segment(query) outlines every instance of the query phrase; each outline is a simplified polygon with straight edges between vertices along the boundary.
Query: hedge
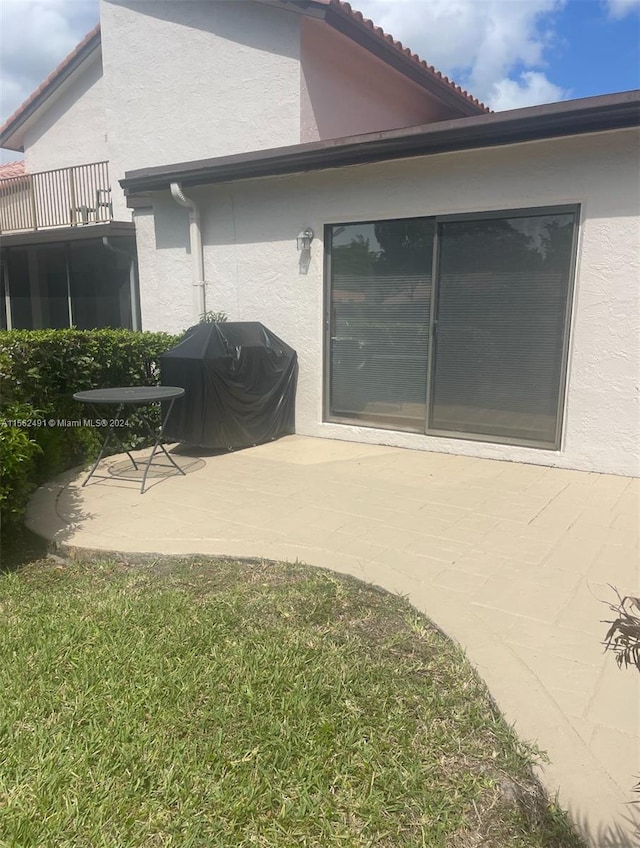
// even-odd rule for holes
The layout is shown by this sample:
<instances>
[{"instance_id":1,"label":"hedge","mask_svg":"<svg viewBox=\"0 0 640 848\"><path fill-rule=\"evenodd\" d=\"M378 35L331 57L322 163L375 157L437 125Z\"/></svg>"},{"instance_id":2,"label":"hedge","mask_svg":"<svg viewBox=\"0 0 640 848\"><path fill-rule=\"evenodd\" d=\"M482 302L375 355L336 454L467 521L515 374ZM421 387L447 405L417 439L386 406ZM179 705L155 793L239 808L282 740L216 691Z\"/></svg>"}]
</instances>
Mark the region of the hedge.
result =
<instances>
[{"instance_id":1,"label":"hedge","mask_svg":"<svg viewBox=\"0 0 640 848\"><path fill-rule=\"evenodd\" d=\"M3 535L21 520L30 494L41 481L96 456L101 440L100 430L88 427L59 427L60 421L92 418L89 408L75 402L72 397L74 392L96 388L132 385L156 385L159 381L158 357L180 339L164 333L139 333L126 330L98 330L84 331L66 330L0 331L0 517ZM138 416L127 413L129 428L121 435L127 446L140 443L148 435ZM55 421L55 426L16 427L10 422L34 420L42 422ZM108 417L111 410L104 408L104 418Z\"/></svg>"}]
</instances>

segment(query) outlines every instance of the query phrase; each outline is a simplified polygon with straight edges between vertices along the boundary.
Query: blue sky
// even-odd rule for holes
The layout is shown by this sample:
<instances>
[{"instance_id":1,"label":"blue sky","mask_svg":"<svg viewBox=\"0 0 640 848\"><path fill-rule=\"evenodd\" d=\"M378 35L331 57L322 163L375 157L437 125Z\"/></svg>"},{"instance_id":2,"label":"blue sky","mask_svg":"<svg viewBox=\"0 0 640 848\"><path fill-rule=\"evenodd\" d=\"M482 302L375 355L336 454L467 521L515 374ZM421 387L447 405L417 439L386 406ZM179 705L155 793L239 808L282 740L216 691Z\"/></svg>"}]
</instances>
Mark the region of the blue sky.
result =
<instances>
[{"instance_id":1,"label":"blue sky","mask_svg":"<svg viewBox=\"0 0 640 848\"><path fill-rule=\"evenodd\" d=\"M583 97L632 89L640 86L640 2L624 17L615 19L602 13L601 4L592 0L575 0L568 4L558 17L557 28L560 43L550 52L549 60L554 80L562 87L572 91L574 97Z\"/></svg>"},{"instance_id":2,"label":"blue sky","mask_svg":"<svg viewBox=\"0 0 640 848\"><path fill-rule=\"evenodd\" d=\"M497 111L506 109L640 88L640 0L354 0L351 5ZM4 121L99 20L99 0L0 0L0 121ZM2 162L17 158L15 153L1 152Z\"/></svg>"},{"instance_id":3,"label":"blue sky","mask_svg":"<svg viewBox=\"0 0 640 848\"><path fill-rule=\"evenodd\" d=\"M374 21L496 110L500 110L632 89L640 87L640 0L361 0L353 4Z\"/></svg>"}]
</instances>

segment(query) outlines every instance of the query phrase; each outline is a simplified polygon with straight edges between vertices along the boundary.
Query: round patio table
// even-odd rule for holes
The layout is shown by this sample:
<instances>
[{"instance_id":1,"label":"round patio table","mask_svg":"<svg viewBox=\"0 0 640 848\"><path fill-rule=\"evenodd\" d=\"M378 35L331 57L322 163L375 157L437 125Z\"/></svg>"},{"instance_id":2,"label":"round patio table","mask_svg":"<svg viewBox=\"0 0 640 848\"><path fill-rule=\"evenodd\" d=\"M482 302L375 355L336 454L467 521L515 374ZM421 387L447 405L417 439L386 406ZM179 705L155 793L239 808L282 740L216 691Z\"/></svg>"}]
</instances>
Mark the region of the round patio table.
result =
<instances>
[{"instance_id":1,"label":"round patio table","mask_svg":"<svg viewBox=\"0 0 640 848\"><path fill-rule=\"evenodd\" d=\"M124 447L116 429L120 423L120 416L124 407L144 407L152 404L168 402L168 408L159 429L155 432L146 415L142 414L143 422L154 441L152 451L145 465L140 494L144 493L148 474L157 451L161 450L174 467L185 477L187 473L177 465L162 443L162 434L176 400L185 394L184 388L172 386L132 386L90 390L74 393L73 397L76 401L89 404L93 407L100 405L117 405L118 410L114 418L107 419L106 432L97 460L82 485L85 486L94 474L104 454L110 440L114 439L127 455L137 471L138 465L129 451Z\"/></svg>"}]
</instances>

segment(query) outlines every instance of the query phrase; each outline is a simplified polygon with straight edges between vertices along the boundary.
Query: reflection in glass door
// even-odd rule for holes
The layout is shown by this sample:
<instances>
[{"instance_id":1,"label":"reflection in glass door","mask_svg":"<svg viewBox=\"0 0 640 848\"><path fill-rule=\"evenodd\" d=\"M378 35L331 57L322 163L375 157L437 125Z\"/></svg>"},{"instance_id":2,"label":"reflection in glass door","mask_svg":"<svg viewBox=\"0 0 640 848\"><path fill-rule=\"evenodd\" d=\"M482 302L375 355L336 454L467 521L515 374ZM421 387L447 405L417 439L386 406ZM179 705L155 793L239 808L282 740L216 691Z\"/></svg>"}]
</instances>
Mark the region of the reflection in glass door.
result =
<instances>
[{"instance_id":1,"label":"reflection in glass door","mask_svg":"<svg viewBox=\"0 0 640 848\"><path fill-rule=\"evenodd\" d=\"M327 228L329 286L327 416L330 421L437 435L552 448L559 446L578 207L334 225Z\"/></svg>"},{"instance_id":2,"label":"reflection in glass door","mask_svg":"<svg viewBox=\"0 0 640 848\"><path fill-rule=\"evenodd\" d=\"M538 445L556 444L564 361L565 329L571 265L575 212L563 214L444 222L439 225L439 263L437 305L437 337L435 342L429 428L436 431Z\"/></svg>"},{"instance_id":3,"label":"reflection in glass door","mask_svg":"<svg viewBox=\"0 0 640 848\"><path fill-rule=\"evenodd\" d=\"M329 414L335 420L355 420L362 424L403 430L422 431L425 419L434 223L431 219L408 219L331 227L330 363Z\"/></svg>"}]
</instances>

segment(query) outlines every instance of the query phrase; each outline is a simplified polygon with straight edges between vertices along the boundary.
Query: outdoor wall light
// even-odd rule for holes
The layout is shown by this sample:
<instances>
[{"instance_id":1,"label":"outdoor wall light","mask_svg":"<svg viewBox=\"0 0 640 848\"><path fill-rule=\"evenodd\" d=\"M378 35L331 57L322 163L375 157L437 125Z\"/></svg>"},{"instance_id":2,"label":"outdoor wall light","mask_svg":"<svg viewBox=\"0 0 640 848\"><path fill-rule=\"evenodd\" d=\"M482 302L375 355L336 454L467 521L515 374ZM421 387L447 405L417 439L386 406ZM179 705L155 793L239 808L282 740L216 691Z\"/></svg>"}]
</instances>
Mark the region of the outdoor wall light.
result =
<instances>
[{"instance_id":1,"label":"outdoor wall light","mask_svg":"<svg viewBox=\"0 0 640 848\"><path fill-rule=\"evenodd\" d=\"M296 238L297 244L297 249L300 251L306 251L310 250L310 246L314 236L313 230L310 228L303 228L298 234Z\"/></svg>"}]
</instances>

